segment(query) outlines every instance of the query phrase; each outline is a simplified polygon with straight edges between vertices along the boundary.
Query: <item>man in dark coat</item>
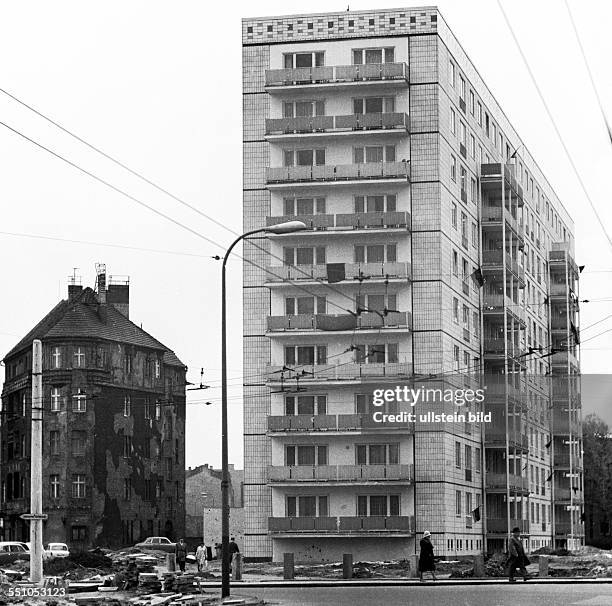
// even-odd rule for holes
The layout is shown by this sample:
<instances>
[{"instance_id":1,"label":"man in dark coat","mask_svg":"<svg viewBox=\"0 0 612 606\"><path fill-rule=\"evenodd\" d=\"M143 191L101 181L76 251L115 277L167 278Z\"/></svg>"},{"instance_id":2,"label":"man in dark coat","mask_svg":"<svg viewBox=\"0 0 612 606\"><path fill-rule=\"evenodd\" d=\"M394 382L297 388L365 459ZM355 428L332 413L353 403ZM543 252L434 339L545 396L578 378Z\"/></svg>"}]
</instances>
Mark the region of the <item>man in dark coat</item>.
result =
<instances>
[{"instance_id":1,"label":"man in dark coat","mask_svg":"<svg viewBox=\"0 0 612 606\"><path fill-rule=\"evenodd\" d=\"M187 545L182 537L176 545L175 551L177 564L178 564L181 572L185 571L186 558L187 554Z\"/></svg>"},{"instance_id":2,"label":"man in dark coat","mask_svg":"<svg viewBox=\"0 0 612 606\"><path fill-rule=\"evenodd\" d=\"M431 572L433 580L436 581L435 571L434 550L430 539L431 535L429 531L425 531L420 542L420 550L419 563L418 567L419 571L420 581L423 582L423 572Z\"/></svg>"},{"instance_id":3,"label":"man in dark coat","mask_svg":"<svg viewBox=\"0 0 612 606\"><path fill-rule=\"evenodd\" d=\"M509 553L508 567L509 579L510 583L516 582L514 575L516 568L519 568L526 583L528 576L525 566L531 564L525 553L520 537L520 529L516 527L512 529L512 535L509 541L508 549Z\"/></svg>"}]
</instances>

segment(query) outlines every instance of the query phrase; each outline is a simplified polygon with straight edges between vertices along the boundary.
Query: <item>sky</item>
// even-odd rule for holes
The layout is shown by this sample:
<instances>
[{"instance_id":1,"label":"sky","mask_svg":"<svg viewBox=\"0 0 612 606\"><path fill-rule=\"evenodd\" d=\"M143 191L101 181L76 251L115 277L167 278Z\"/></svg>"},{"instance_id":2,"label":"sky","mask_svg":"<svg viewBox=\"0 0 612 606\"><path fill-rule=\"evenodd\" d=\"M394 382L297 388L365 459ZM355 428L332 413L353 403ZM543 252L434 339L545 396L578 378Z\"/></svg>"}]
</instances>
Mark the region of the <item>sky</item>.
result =
<instances>
[{"instance_id":1,"label":"sky","mask_svg":"<svg viewBox=\"0 0 612 606\"><path fill-rule=\"evenodd\" d=\"M306 12L302 5L292 2L218 3L154 1L32 2L4 3L0 31L0 86L232 230L241 231L241 18ZM186 465L220 465L220 263L212 258L231 242L233 234L137 179L0 93L0 122L20 132L193 230L183 229L65 163L0 124L0 351L3 355L66 294L68 276L75 270L85 285L93 286L96 262L106 263L108 274L131 276L131 319L175 351L189 368L188 379L199 384L201 367L208 390L188 392ZM444 17L576 222L576 261L584 267L580 298L592 300L581 308L583 373L609 373L612 369L612 316L612 281L612 249L599 226L518 53L496 0L454 0L437 3ZM563 1L504 0L505 9L588 192L610 233L612 228L609 179L612 149ZM605 0L569 1L606 113L612 120L612 81L610 74L612 4ZM241 339L241 263L238 258L228 264L229 294L230 461L242 468ZM310 0L307 12L346 10L346 3ZM349 3L352 10L390 7L372 0ZM611 408L598 398L599 409ZM404 2L406 8L424 3ZM586 339L610 329L590 342Z\"/></svg>"}]
</instances>

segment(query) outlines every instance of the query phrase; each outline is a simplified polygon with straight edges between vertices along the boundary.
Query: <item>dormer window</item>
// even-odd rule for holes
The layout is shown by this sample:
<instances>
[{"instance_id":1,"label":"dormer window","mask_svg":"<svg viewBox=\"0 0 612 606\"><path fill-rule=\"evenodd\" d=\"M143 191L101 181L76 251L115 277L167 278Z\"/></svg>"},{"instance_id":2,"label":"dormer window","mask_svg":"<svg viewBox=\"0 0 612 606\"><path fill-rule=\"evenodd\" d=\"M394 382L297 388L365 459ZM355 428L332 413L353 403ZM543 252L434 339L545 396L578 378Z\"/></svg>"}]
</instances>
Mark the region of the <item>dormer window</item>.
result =
<instances>
[{"instance_id":1,"label":"dormer window","mask_svg":"<svg viewBox=\"0 0 612 606\"><path fill-rule=\"evenodd\" d=\"M394 47L388 47L386 48L378 48L356 49L352 50L352 60L354 65L365 64L371 64L394 63Z\"/></svg>"},{"instance_id":2,"label":"dormer window","mask_svg":"<svg viewBox=\"0 0 612 606\"><path fill-rule=\"evenodd\" d=\"M284 68L289 69L298 68L319 67L324 66L324 52L320 51L314 52L288 53L284 54Z\"/></svg>"}]
</instances>

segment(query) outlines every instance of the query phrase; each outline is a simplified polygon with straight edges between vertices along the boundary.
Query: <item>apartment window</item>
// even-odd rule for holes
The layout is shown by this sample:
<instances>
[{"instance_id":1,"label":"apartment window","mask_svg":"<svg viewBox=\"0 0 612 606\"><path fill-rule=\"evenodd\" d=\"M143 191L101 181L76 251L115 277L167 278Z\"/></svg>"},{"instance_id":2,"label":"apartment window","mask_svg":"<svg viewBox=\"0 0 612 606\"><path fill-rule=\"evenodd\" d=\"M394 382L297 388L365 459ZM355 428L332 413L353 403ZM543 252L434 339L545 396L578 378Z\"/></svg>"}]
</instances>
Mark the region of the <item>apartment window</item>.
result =
<instances>
[{"instance_id":1,"label":"apartment window","mask_svg":"<svg viewBox=\"0 0 612 606\"><path fill-rule=\"evenodd\" d=\"M123 493L124 500L130 500L132 497L132 480L129 478L125 478L124 481L124 495Z\"/></svg>"},{"instance_id":2,"label":"apartment window","mask_svg":"<svg viewBox=\"0 0 612 606\"><path fill-rule=\"evenodd\" d=\"M286 496L286 513L287 517L326 517L329 515L328 496L307 495L305 496Z\"/></svg>"},{"instance_id":3,"label":"apartment window","mask_svg":"<svg viewBox=\"0 0 612 606\"><path fill-rule=\"evenodd\" d=\"M158 422L160 420L161 416L161 401L158 399L156 399L155 406L155 418Z\"/></svg>"},{"instance_id":4,"label":"apartment window","mask_svg":"<svg viewBox=\"0 0 612 606\"><path fill-rule=\"evenodd\" d=\"M283 256L285 265L303 265L326 264L326 251L325 247L283 247Z\"/></svg>"},{"instance_id":5,"label":"apartment window","mask_svg":"<svg viewBox=\"0 0 612 606\"><path fill-rule=\"evenodd\" d=\"M469 329L469 323L470 325L469 316L469 310L468 306L464 304L462 308L462 322L464 327L468 329ZM463 352L468 354L467 364L466 362L465 366L468 367L470 366L469 359L469 353L467 352ZM464 357L464 363L465 361L465 355Z\"/></svg>"},{"instance_id":6,"label":"apartment window","mask_svg":"<svg viewBox=\"0 0 612 606\"><path fill-rule=\"evenodd\" d=\"M373 263L396 262L397 258L397 244L389 244L385 245L382 244L378 245L354 245L354 263Z\"/></svg>"},{"instance_id":7,"label":"apartment window","mask_svg":"<svg viewBox=\"0 0 612 606\"><path fill-rule=\"evenodd\" d=\"M308 67L315 67L324 66L324 52L316 51L317 52L284 53L284 68L289 69Z\"/></svg>"},{"instance_id":8,"label":"apartment window","mask_svg":"<svg viewBox=\"0 0 612 606\"><path fill-rule=\"evenodd\" d=\"M456 491L456 515L457 517L461 516L462 512L462 496L461 491Z\"/></svg>"},{"instance_id":9,"label":"apartment window","mask_svg":"<svg viewBox=\"0 0 612 606\"><path fill-rule=\"evenodd\" d=\"M459 323L459 302L457 298L458 297L453 297L453 319L455 323Z\"/></svg>"},{"instance_id":10,"label":"apartment window","mask_svg":"<svg viewBox=\"0 0 612 606\"><path fill-rule=\"evenodd\" d=\"M478 312L474 311L473 314L473 328L474 334L477 338L479 335L479 331L480 333L479 326L479 319ZM476 370L476 364L474 364L474 370Z\"/></svg>"},{"instance_id":11,"label":"apartment window","mask_svg":"<svg viewBox=\"0 0 612 606\"><path fill-rule=\"evenodd\" d=\"M326 298L322 296L318 297L285 297L285 314L292 316L298 314L326 314Z\"/></svg>"},{"instance_id":12,"label":"apartment window","mask_svg":"<svg viewBox=\"0 0 612 606\"><path fill-rule=\"evenodd\" d=\"M455 467L459 469L461 468L461 443L457 441L455 443Z\"/></svg>"},{"instance_id":13,"label":"apartment window","mask_svg":"<svg viewBox=\"0 0 612 606\"><path fill-rule=\"evenodd\" d=\"M463 211L461 214L461 233L463 246L467 248L467 242L468 242L467 238L468 236L467 231L468 231L467 227L468 223L467 216ZM465 275L464 278L465 280Z\"/></svg>"},{"instance_id":14,"label":"apartment window","mask_svg":"<svg viewBox=\"0 0 612 606\"><path fill-rule=\"evenodd\" d=\"M462 197L462 201L467 201L467 171L463 164L460 168L460 186Z\"/></svg>"},{"instance_id":15,"label":"apartment window","mask_svg":"<svg viewBox=\"0 0 612 606\"><path fill-rule=\"evenodd\" d=\"M324 466L328 464L328 449L327 445L287 445L285 448L285 466Z\"/></svg>"},{"instance_id":16,"label":"apartment window","mask_svg":"<svg viewBox=\"0 0 612 606\"><path fill-rule=\"evenodd\" d=\"M326 214L326 200L324 197L314 198L292 198L284 198L283 205L284 215L292 216L301 215Z\"/></svg>"},{"instance_id":17,"label":"apartment window","mask_svg":"<svg viewBox=\"0 0 612 606\"><path fill-rule=\"evenodd\" d=\"M52 430L49 432L50 454L53 455L60 455L60 432L57 430Z\"/></svg>"},{"instance_id":18,"label":"apartment window","mask_svg":"<svg viewBox=\"0 0 612 606\"><path fill-rule=\"evenodd\" d=\"M124 363L124 372L127 374L131 374L132 370L132 356L130 353L126 352L123 359Z\"/></svg>"},{"instance_id":19,"label":"apartment window","mask_svg":"<svg viewBox=\"0 0 612 606\"><path fill-rule=\"evenodd\" d=\"M86 479L85 475L81 474L77 474L72 476L72 498L85 498L86 494Z\"/></svg>"},{"instance_id":20,"label":"apartment window","mask_svg":"<svg viewBox=\"0 0 612 606\"><path fill-rule=\"evenodd\" d=\"M357 115L373 113L393 113L395 110L395 97L366 97L362 98L353 98L353 113Z\"/></svg>"},{"instance_id":21,"label":"apartment window","mask_svg":"<svg viewBox=\"0 0 612 606\"><path fill-rule=\"evenodd\" d=\"M458 255L457 251L453 250L452 255L452 272L454 276L458 276Z\"/></svg>"},{"instance_id":22,"label":"apartment window","mask_svg":"<svg viewBox=\"0 0 612 606\"><path fill-rule=\"evenodd\" d=\"M452 213L451 211L452 227L456 229L457 229L457 205L454 203L452 203Z\"/></svg>"},{"instance_id":23,"label":"apartment window","mask_svg":"<svg viewBox=\"0 0 612 606\"><path fill-rule=\"evenodd\" d=\"M160 378L161 372L161 365L159 360L157 359L156 358L154 365L155 378L158 379Z\"/></svg>"},{"instance_id":24,"label":"apartment window","mask_svg":"<svg viewBox=\"0 0 612 606\"><path fill-rule=\"evenodd\" d=\"M474 93L471 89L469 95L469 102L470 112L473 117L475 113L475 97Z\"/></svg>"},{"instance_id":25,"label":"apartment window","mask_svg":"<svg viewBox=\"0 0 612 606\"><path fill-rule=\"evenodd\" d=\"M355 410L356 414L365 415L370 415L377 411L388 413L392 413L395 409L394 403L384 402L382 406L374 406L372 393L367 394L355 394Z\"/></svg>"},{"instance_id":26,"label":"apartment window","mask_svg":"<svg viewBox=\"0 0 612 606\"><path fill-rule=\"evenodd\" d=\"M127 458L131 456L132 452L132 436L130 435L124 435L123 438L123 457Z\"/></svg>"},{"instance_id":27,"label":"apartment window","mask_svg":"<svg viewBox=\"0 0 612 606\"><path fill-rule=\"evenodd\" d=\"M466 83L464 78L460 75L459 78L460 83L459 94L461 99L464 100L466 99Z\"/></svg>"},{"instance_id":28,"label":"apartment window","mask_svg":"<svg viewBox=\"0 0 612 606\"><path fill-rule=\"evenodd\" d=\"M399 464L399 444L357 444L355 447L356 465L392 465Z\"/></svg>"},{"instance_id":29,"label":"apartment window","mask_svg":"<svg viewBox=\"0 0 612 606\"><path fill-rule=\"evenodd\" d=\"M285 415L293 416L294 415L323 415L327 414L327 396L323 395L319 396L285 396Z\"/></svg>"},{"instance_id":30,"label":"apartment window","mask_svg":"<svg viewBox=\"0 0 612 606\"><path fill-rule=\"evenodd\" d=\"M292 346L285 346L285 364L289 366L298 365L319 365L327 363L327 346L322 345L314 346Z\"/></svg>"},{"instance_id":31,"label":"apartment window","mask_svg":"<svg viewBox=\"0 0 612 606\"><path fill-rule=\"evenodd\" d=\"M87 404L87 396L80 388L76 391L78 392L72 396L72 412L86 412Z\"/></svg>"},{"instance_id":32,"label":"apartment window","mask_svg":"<svg viewBox=\"0 0 612 606\"><path fill-rule=\"evenodd\" d=\"M50 490L50 499L60 499L60 476L57 474L51 474L50 477L50 484L49 482Z\"/></svg>"},{"instance_id":33,"label":"apartment window","mask_svg":"<svg viewBox=\"0 0 612 606\"><path fill-rule=\"evenodd\" d=\"M490 121L489 116L487 112L485 112L485 133L488 138L490 135Z\"/></svg>"},{"instance_id":34,"label":"apartment window","mask_svg":"<svg viewBox=\"0 0 612 606\"><path fill-rule=\"evenodd\" d=\"M477 186L475 178L471 178L471 188L470 192L471 200L474 203L478 202L477 201Z\"/></svg>"},{"instance_id":35,"label":"apartment window","mask_svg":"<svg viewBox=\"0 0 612 606\"><path fill-rule=\"evenodd\" d=\"M72 455L77 456L81 456L85 455L87 439L87 431L73 430L71 436L71 449Z\"/></svg>"},{"instance_id":36,"label":"apartment window","mask_svg":"<svg viewBox=\"0 0 612 606\"><path fill-rule=\"evenodd\" d=\"M481 471L481 450L478 446L477 448L476 446L475 451L474 466L475 472L480 473ZM477 498L477 506L478 504L479 506L478 499L480 495L478 493Z\"/></svg>"},{"instance_id":37,"label":"apartment window","mask_svg":"<svg viewBox=\"0 0 612 606\"><path fill-rule=\"evenodd\" d=\"M476 146L475 139L474 135L470 134L470 155L473 160L477 159L476 158Z\"/></svg>"},{"instance_id":38,"label":"apartment window","mask_svg":"<svg viewBox=\"0 0 612 606\"><path fill-rule=\"evenodd\" d=\"M452 87L455 88L456 76L456 68L454 63L451 59L449 62L449 81Z\"/></svg>"},{"instance_id":39,"label":"apartment window","mask_svg":"<svg viewBox=\"0 0 612 606\"><path fill-rule=\"evenodd\" d=\"M389 363L397 363L399 360L399 351L397 343L390 343L386 344L381 344L371 345L359 344L355 346L355 361L358 363L376 363L380 364Z\"/></svg>"},{"instance_id":40,"label":"apartment window","mask_svg":"<svg viewBox=\"0 0 612 606\"><path fill-rule=\"evenodd\" d=\"M473 511L472 502L472 494L471 492L467 492L466 491L465 496L466 515L468 515Z\"/></svg>"},{"instance_id":41,"label":"apartment window","mask_svg":"<svg viewBox=\"0 0 612 606\"><path fill-rule=\"evenodd\" d=\"M460 349L458 345L454 345L453 348L453 358L454 362L455 370L458 371L460 366Z\"/></svg>"},{"instance_id":42,"label":"apartment window","mask_svg":"<svg viewBox=\"0 0 612 606\"><path fill-rule=\"evenodd\" d=\"M397 203L397 199L395 194L388 194L386 195L371 195L365 196L359 195L354 197L354 208L356 213L371 212L392 212L396 211Z\"/></svg>"},{"instance_id":43,"label":"apartment window","mask_svg":"<svg viewBox=\"0 0 612 606\"><path fill-rule=\"evenodd\" d=\"M61 368L62 359L61 350L58 346L53 348L52 359L52 367L56 369Z\"/></svg>"},{"instance_id":44,"label":"apartment window","mask_svg":"<svg viewBox=\"0 0 612 606\"><path fill-rule=\"evenodd\" d=\"M306 100L302 101L297 101L283 102L283 118L303 117L320 116L325 115L325 102L322 100Z\"/></svg>"},{"instance_id":45,"label":"apartment window","mask_svg":"<svg viewBox=\"0 0 612 606\"><path fill-rule=\"evenodd\" d=\"M400 495L358 495L357 500L357 516L362 517L379 516L383 517L400 515Z\"/></svg>"},{"instance_id":46,"label":"apartment window","mask_svg":"<svg viewBox=\"0 0 612 606\"><path fill-rule=\"evenodd\" d=\"M152 418L150 398L149 397L145 397L144 402L144 417L146 420L150 420Z\"/></svg>"},{"instance_id":47,"label":"apartment window","mask_svg":"<svg viewBox=\"0 0 612 606\"><path fill-rule=\"evenodd\" d=\"M465 469L472 470L472 448L471 446L466 444L465 447ZM467 510L471 512L471 508ZM469 362L468 365L469 367Z\"/></svg>"},{"instance_id":48,"label":"apartment window","mask_svg":"<svg viewBox=\"0 0 612 606\"><path fill-rule=\"evenodd\" d=\"M457 162L455 156L451 154L450 163L450 175L453 182L457 182Z\"/></svg>"},{"instance_id":49,"label":"apartment window","mask_svg":"<svg viewBox=\"0 0 612 606\"><path fill-rule=\"evenodd\" d=\"M492 140L495 147L497 144L497 128L495 124L493 122L492 127Z\"/></svg>"},{"instance_id":50,"label":"apartment window","mask_svg":"<svg viewBox=\"0 0 612 606\"><path fill-rule=\"evenodd\" d=\"M460 143L466 147L467 147L467 131L466 126L461 120L460 123Z\"/></svg>"},{"instance_id":51,"label":"apartment window","mask_svg":"<svg viewBox=\"0 0 612 606\"><path fill-rule=\"evenodd\" d=\"M472 222L471 227L471 233L472 245L475 247L479 246L478 245L478 230L476 222Z\"/></svg>"},{"instance_id":52,"label":"apartment window","mask_svg":"<svg viewBox=\"0 0 612 606\"><path fill-rule=\"evenodd\" d=\"M450 128L451 134L455 135L456 133L456 115L454 109L450 108Z\"/></svg>"},{"instance_id":53,"label":"apartment window","mask_svg":"<svg viewBox=\"0 0 612 606\"><path fill-rule=\"evenodd\" d=\"M284 166L304 166L325 165L325 148L318 148L316 149L287 149L283 150L283 154Z\"/></svg>"},{"instance_id":54,"label":"apartment window","mask_svg":"<svg viewBox=\"0 0 612 606\"><path fill-rule=\"evenodd\" d=\"M387 294L389 295L372 293L373 294L357 294L355 300L355 311L366 311L364 310L383 313L386 311L397 311L397 296L394 294Z\"/></svg>"},{"instance_id":55,"label":"apartment window","mask_svg":"<svg viewBox=\"0 0 612 606\"><path fill-rule=\"evenodd\" d=\"M352 60L354 65L365 64L371 64L394 63L394 47L386 47L384 48L375 48L353 49L352 54Z\"/></svg>"},{"instance_id":56,"label":"apartment window","mask_svg":"<svg viewBox=\"0 0 612 606\"><path fill-rule=\"evenodd\" d=\"M395 150L395 145L373 145L375 146L353 147L353 163L357 164L366 163L395 162L396 157Z\"/></svg>"},{"instance_id":57,"label":"apartment window","mask_svg":"<svg viewBox=\"0 0 612 606\"><path fill-rule=\"evenodd\" d=\"M55 412L60 411L61 407L61 392L59 387L51 387L51 411Z\"/></svg>"},{"instance_id":58,"label":"apartment window","mask_svg":"<svg viewBox=\"0 0 612 606\"><path fill-rule=\"evenodd\" d=\"M127 417L131 416L131 397L128 395L124 396L123 417Z\"/></svg>"},{"instance_id":59,"label":"apartment window","mask_svg":"<svg viewBox=\"0 0 612 606\"><path fill-rule=\"evenodd\" d=\"M477 113L478 123L481 127L483 124L482 118L483 116L483 112L481 103L478 100L477 105Z\"/></svg>"},{"instance_id":60,"label":"apartment window","mask_svg":"<svg viewBox=\"0 0 612 606\"><path fill-rule=\"evenodd\" d=\"M77 347L73 354L74 362L74 367L80 368L85 366L85 353L82 347Z\"/></svg>"}]
</instances>

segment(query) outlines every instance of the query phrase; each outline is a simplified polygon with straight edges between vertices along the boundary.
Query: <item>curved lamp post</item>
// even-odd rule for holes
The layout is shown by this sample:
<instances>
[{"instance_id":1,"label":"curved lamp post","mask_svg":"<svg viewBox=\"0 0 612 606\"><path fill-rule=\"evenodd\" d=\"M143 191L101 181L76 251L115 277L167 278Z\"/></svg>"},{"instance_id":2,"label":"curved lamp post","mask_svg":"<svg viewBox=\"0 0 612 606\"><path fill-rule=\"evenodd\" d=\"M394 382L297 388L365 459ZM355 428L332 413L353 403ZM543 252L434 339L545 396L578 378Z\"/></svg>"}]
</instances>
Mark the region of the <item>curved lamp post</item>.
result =
<instances>
[{"instance_id":1,"label":"curved lamp post","mask_svg":"<svg viewBox=\"0 0 612 606\"><path fill-rule=\"evenodd\" d=\"M226 331L226 263L235 245L246 237L259 233L287 234L307 229L305 223L298 221L290 221L247 232L238 237L229 247L224 256L222 266L222 308L221 323L222 339L221 343L222 389L222 407L221 411L222 423L222 480L221 484L222 504L222 598L228 597L230 593L230 565L229 542L229 489L230 481L229 476L228 453L227 402L227 360Z\"/></svg>"}]
</instances>

